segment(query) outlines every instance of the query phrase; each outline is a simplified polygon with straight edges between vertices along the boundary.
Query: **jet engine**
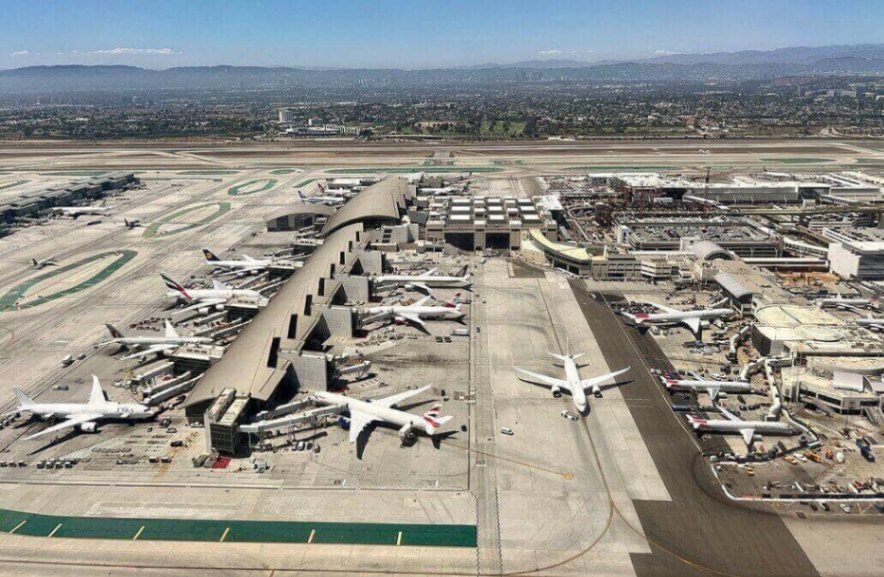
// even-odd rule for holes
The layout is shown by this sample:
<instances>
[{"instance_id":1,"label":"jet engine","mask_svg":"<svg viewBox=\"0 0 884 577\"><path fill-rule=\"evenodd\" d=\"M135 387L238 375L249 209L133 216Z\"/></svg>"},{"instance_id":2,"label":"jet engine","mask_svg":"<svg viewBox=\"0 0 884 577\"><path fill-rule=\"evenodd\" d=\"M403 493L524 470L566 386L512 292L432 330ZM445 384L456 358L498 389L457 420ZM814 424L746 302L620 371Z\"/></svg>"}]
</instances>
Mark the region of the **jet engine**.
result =
<instances>
[{"instance_id":1,"label":"jet engine","mask_svg":"<svg viewBox=\"0 0 884 577\"><path fill-rule=\"evenodd\" d=\"M85 422L80 425L80 430L85 433L97 433L97 424L94 422Z\"/></svg>"},{"instance_id":2,"label":"jet engine","mask_svg":"<svg viewBox=\"0 0 884 577\"><path fill-rule=\"evenodd\" d=\"M409 423L404 424L399 430L399 435L402 441L406 440L413 436L413 424Z\"/></svg>"},{"instance_id":3,"label":"jet engine","mask_svg":"<svg viewBox=\"0 0 884 577\"><path fill-rule=\"evenodd\" d=\"M552 387L551 390L552 394L554 398L560 398L562 395L561 391L559 387Z\"/></svg>"}]
</instances>

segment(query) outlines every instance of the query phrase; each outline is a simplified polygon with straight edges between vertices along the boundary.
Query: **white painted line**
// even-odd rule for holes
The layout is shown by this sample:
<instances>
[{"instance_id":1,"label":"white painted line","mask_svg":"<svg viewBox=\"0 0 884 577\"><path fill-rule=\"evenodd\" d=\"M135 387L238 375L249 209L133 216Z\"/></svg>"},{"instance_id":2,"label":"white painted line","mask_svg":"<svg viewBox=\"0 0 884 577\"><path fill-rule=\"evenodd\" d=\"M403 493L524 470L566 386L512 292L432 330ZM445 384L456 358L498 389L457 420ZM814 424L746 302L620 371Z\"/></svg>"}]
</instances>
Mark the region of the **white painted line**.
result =
<instances>
[{"instance_id":1,"label":"white painted line","mask_svg":"<svg viewBox=\"0 0 884 577\"><path fill-rule=\"evenodd\" d=\"M312 544L315 534L315 529L312 529L307 541L308 544Z\"/></svg>"},{"instance_id":2,"label":"white painted line","mask_svg":"<svg viewBox=\"0 0 884 577\"><path fill-rule=\"evenodd\" d=\"M24 525L26 524L27 520L21 522L10 531L9 530L9 534L13 534L20 528Z\"/></svg>"},{"instance_id":3,"label":"white painted line","mask_svg":"<svg viewBox=\"0 0 884 577\"><path fill-rule=\"evenodd\" d=\"M228 526L224 531L220 539L220 542L224 542L229 533L230 529Z\"/></svg>"},{"instance_id":4,"label":"white painted line","mask_svg":"<svg viewBox=\"0 0 884 577\"><path fill-rule=\"evenodd\" d=\"M138 539L144 530L145 528L146 527L142 525L134 536L132 540L138 540Z\"/></svg>"},{"instance_id":5,"label":"white painted line","mask_svg":"<svg viewBox=\"0 0 884 577\"><path fill-rule=\"evenodd\" d=\"M56 532L61 528L63 524L61 523L59 523L52 531L47 537L48 538L49 538L53 537Z\"/></svg>"},{"instance_id":6,"label":"white painted line","mask_svg":"<svg viewBox=\"0 0 884 577\"><path fill-rule=\"evenodd\" d=\"M398 533L396 546L400 546L401 545L402 537L402 531L399 531Z\"/></svg>"}]
</instances>

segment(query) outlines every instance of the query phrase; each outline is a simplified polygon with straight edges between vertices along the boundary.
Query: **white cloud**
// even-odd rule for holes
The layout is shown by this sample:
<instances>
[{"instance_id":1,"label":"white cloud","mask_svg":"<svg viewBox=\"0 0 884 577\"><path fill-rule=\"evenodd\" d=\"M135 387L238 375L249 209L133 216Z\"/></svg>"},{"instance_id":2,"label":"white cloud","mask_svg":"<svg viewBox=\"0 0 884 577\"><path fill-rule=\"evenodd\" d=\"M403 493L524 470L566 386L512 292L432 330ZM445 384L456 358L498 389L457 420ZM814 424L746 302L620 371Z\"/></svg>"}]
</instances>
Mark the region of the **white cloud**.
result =
<instances>
[{"instance_id":1,"label":"white cloud","mask_svg":"<svg viewBox=\"0 0 884 577\"><path fill-rule=\"evenodd\" d=\"M117 47L116 48L96 50L90 51L89 54L100 55L154 55L169 56L182 54L179 52L169 48L139 48Z\"/></svg>"},{"instance_id":2,"label":"white cloud","mask_svg":"<svg viewBox=\"0 0 884 577\"><path fill-rule=\"evenodd\" d=\"M562 54L562 51L557 49L550 49L546 50L543 50L539 52L538 51L538 55L545 56L559 55Z\"/></svg>"},{"instance_id":3,"label":"white cloud","mask_svg":"<svg viewBox=\"0 0 884 577\"><path fill-rule=\"evenodd\" d=\"M10 53L14 57L23 57L35 55L39 55L39 53L32 52L28 50L17 50Z\"/></svg>"},{"instance_id":4,"label":"white cloud","mask_svg":"<svg viewBox=\"0 0 884 577\"><path fill-rule=\"evenodd\" d=\"M672 51L664 49L658 49L653 52L657 56L663 56L675 54Z\"/></svg>"}]
</instances>

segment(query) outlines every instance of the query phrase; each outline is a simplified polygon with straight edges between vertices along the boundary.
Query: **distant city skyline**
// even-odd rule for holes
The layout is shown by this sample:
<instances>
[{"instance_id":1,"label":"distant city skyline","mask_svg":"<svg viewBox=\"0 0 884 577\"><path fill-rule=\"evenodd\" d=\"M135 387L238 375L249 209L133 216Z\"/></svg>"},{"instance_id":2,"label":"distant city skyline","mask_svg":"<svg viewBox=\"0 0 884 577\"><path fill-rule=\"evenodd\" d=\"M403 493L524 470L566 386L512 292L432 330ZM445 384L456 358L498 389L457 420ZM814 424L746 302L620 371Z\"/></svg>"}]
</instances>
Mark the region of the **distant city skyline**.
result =
<instances>
[{"instance_id":1,"label":"distant city skyline","mask_svg":"<svg viewBox=\"0 0 884 577\"><path fill-rule=\"evenodd\" d=\"M444 3L392 0L295 3L275 0L210 2L206 0L133 2L95 0L4 1L4 18L0 19L0 68L61 64L123 64L154 68L226 64L235 65L311 67L429 68L515 62L538 59L571 59L581 61L645 58L676 53L701 53L766 50L792 46L815 46L884 42L884 1L790 0L704 2L699 0L563 1L486 0L481 2L454 0Z\"/></svg>"}]
</instances>

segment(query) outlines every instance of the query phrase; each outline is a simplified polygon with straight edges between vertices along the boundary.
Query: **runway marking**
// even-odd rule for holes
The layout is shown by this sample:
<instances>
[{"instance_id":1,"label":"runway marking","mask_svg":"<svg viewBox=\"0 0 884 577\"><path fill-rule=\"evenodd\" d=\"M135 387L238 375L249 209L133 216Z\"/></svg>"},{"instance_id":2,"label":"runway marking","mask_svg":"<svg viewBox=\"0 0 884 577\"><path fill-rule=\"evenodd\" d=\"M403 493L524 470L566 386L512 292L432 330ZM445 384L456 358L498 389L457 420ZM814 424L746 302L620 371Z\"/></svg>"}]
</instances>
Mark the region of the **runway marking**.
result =
<instances>
[{"instance_id":1,"label":"runway marking","mask_svg":"<svg viewBox=\"0 0 884 577\"><path fill-rule=\"evenodd\" d=\"M401 545L402 537L402 531L399 531L398 534L397 538L396 545L399 546Z\"/></svg>"},{"instance_id":2,"label":"runway marking","mask_svg":"<svg viewBox=\"0 0 884 577\"><path fill-rule=\"evenodd\" d=\"M307 541L308 544L312 544L316 532L314 528L313 530L311 530L311 531Z\"/></svg>"},{"instance_id":3,"label":"runway marking","mask_svg":"<svg viewBox=\"0 0 884 577\"><path fill-rule=\"evenodd\" d=\"M9 532L10 535L13 534L24 525L26 524L27 520L24 520L17 525L10 531Z\"/></svg>"},{"instance_id":4,"label":"runway marking","mask_svg":"<svg viewBox=\"0 0 884 577\"><path fill-rule=\"evenodd\" d=\"M141 535L145 528L145 527L143 524L136 533L132 539L133 541L138 540L139 536Z\"/></svg>"},{"instance_id":5,"label":"runway marking","mask_svg":"<svg viewBox=\"0 0 884 577\"><path fill-rule=\"evenodd\" d=\"M59 523L52 531L47 537L48 538L49 538L53 537L58 530L62 527L63 523Z\"/></svg>"},{"instance_id":6,"label":"runway marking","mask_svg":"<svg viewBox=\"0 0 884 577\"><path fill-rule=\"evenodd\" d=\"M226 527L219 541L220 542L224 542L229 533L230 529L230 527Z\"/></svg>"}]
</instances>

